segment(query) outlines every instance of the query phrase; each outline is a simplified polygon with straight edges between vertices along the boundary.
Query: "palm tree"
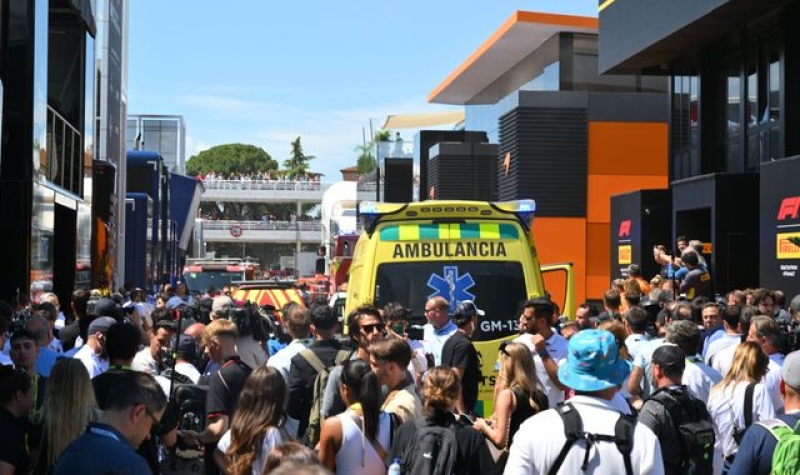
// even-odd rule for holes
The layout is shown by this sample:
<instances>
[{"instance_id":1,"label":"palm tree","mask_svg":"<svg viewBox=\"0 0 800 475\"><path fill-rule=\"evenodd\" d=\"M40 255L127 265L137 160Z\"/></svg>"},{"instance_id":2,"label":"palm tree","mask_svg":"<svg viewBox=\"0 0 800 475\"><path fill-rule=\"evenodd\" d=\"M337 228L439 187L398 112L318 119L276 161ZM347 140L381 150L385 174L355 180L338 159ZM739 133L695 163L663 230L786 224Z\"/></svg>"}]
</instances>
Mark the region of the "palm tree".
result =
<instances>
[{"instance_id":1,"label":"palm tree","mask_svg":"<svg viewBox=\"0 0 800 475\"><path fill-rule=\"evenodd\" d=\"M359 174L364 175L373 171L376 167L376 161L373 152L374 146L374 142L370 142L357 146L354 150L358 152L357 165Z\"/></svg>"}]
</instances>

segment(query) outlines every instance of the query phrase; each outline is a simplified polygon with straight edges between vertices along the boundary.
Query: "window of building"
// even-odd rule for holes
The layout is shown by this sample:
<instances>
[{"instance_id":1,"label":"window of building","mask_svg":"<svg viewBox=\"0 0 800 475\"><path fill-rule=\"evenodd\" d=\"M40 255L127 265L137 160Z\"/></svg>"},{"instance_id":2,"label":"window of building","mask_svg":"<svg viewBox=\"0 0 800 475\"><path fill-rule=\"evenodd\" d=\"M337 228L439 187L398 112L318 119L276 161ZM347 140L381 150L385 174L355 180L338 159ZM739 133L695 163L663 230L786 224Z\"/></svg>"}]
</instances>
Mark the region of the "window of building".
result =
<instances>
[{"instance_id":1,"label":"window of building","mask_svg":"<svg viewBox=\"0 0 800 475\"><path fill-rule=\"evenodd\" d=\"M699 143L699 94L700 82L698 76L673 76L672 81L672 121L671 128L673 159L673 169L674 179L686 178L700 174Z\"/></svg>"},{"instance_id":2,"label":"window of building","mask_svg":"<svg viewBox=\"0 0 800 475\"><path fill-rule=\"evenodd\" d=\"M781 66L779 43L775 33L753 39L749 49L746 72L747 78L747 155L745 160L746 170L757 170L761 162L782 158L780 97L781 77Z\"/></svg>"}]
</instances>

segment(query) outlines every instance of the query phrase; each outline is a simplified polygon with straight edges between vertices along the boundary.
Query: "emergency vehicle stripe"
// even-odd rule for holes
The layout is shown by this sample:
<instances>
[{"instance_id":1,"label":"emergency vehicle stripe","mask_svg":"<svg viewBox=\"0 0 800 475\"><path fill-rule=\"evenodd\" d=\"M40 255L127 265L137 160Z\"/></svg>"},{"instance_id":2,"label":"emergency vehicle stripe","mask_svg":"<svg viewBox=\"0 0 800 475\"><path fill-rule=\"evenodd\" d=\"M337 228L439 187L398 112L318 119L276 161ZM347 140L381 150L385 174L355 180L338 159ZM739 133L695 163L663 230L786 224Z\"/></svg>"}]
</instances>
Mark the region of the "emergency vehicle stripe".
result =
<instances>
[{"instance_id":1,"label":"emergency vehicle stripe","mask_svg":"<svg viewBox=\"0 0 800 475\"><path fill-rule=\"evenodd\" d=\"M511 224L495 223L444 223L442 224L404 224L387 226L381 229L380 238L384 241L413 241L422 240L426 241L472 239L518 239L519 234L517 228Z\"/></svg>"},{"instance_id":2,"label":"emergency vehicle stripe","mask_svg":"<svg viewBox=\"0 0 800 475\"><path fill-rule=\"evenodd\" d=\"M460 225L460 239L476 239L480 238L480 224L468 223Z\"/></svg>"},{"instance_id":3,"label":"emergency vehicle stripe","mask_svg":"<svg viewBox=\"0 0 800 475\"><path fill-rule=\"evenodd\" d=\"M418 232L420 240L436 240L440 239L440 225L434 224L424 224L416 226L419 230Z\"/></svg>"},{"instance_id":4,"label":"emergency vehicle stripe","mask_svg":"<svg viewBox=\"0 0 800 475\"><path fill-rule=\"evenodd\" d=\"M273 305L277 308L283 308L286 302L286 299L282 291L278 290L268 290L268 294Z\"/></svg>"},{"instance_id":5,"label":"emergency vehicle stripe","mask_svg":"<svg viewBox=\"0 0 800 475\"><path fill-rule=\"evenodd\" d=\"M420 234L419 225L404 224L398 225L399 231L399 240L403 241L406 240L419 240Z\"/></svg>"},{"instance_id":6,"label":"emergency vehicle stripe","mask_svg":"<svg viewBox=\"0 0 800 475\"><path fill-rule=\"evenodd\" d=\"M498 224L485 224L481 223L480 226L480 237L483 239L500 239L500 230Z\"/></svg>"}]
</instances>

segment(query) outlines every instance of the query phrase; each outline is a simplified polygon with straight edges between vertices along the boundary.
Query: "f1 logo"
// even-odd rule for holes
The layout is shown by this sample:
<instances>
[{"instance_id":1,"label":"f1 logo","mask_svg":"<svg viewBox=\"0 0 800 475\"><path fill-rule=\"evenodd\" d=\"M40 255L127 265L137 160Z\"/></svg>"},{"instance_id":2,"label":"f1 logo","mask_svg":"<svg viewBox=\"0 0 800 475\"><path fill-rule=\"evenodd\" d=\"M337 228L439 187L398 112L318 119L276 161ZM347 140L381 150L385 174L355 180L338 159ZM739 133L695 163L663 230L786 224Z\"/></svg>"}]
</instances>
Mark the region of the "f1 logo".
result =
<instances>
[{"instance_id":1,"label":"f1 logo","mask_svg":"<svg viewBox=\"0 0 800 475\"><path fill-rule=\"evenodd\" d=\"M777 220L780 221L786 220L787 218L794 219L798 218L798 214L800 211L800 195L795 197L789 197L783 199L778 213Z\"/></svg>"},{"instance_id":2,"label":"f1 logo","mask_svg":"<svg viewBox=\"0 0 800 475\"><path fill-rule=\"evenodd\" d=\"M620 223L619 234L619 238L626 237L630 237L631 220L625 220Z\"/></svg>"}]
</instances>

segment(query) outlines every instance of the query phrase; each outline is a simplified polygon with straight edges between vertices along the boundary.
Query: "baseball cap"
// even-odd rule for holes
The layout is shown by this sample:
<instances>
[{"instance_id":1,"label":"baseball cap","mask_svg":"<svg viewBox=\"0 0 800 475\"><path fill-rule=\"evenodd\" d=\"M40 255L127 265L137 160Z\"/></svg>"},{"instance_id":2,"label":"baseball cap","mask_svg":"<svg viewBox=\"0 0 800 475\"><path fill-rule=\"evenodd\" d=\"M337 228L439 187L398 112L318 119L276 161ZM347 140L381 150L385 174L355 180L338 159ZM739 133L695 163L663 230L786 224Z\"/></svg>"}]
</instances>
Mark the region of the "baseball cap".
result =
<instances>
[{"instance_id":1,"label":"baseball cap","mask_svg":"<svg viewBox=\"0 0 800 475\"><path fill-rule=\"evenodd\" d=\"M94 319L89 325L88 330L88 334L91 335L97 332L106 332L113 325L118 321L111 317L107 316L102 316Z\"/></svg>"},{"instance_id":2,"label":"baseball cap","mask_svg":"<svg viewBox=\"0 0 800 475\"><path fill-rule=\"evenodd\" d=\"M787 355L781 369L781 377L786 384L796 389L800 389L800 351L795 351Z\"/></svg>"},{"instance_id":3,"label":"baseball cap","mask_svg":"<svg viewBox=\"0 0 800 475\"><path fill-rule=\"evenodd\" d=\"M683 350L676 345L670 344L666 344L656 349L652 357L652 363L660 366L662 370L669 374L674 374L683 372L685 369L685 362L686 356Z\"/></svg>"},{"instance_id":4,"label":"baseball cap","mask_svg":"<svg viewBox=\"0 0 800 475\"><path fill-rule=\"evenodd\" d=\"M186 302L184 300L177 296L173 296L165 303L165 307L169 310L173 310L181 306L182 305L186 305Z\"/></svg>"},{"instance_id":5,"label":"baseball cap","mask_svg":"<svg viewBox=\"0 0 800 475\"><path fill-rule=\"evenodd\" d=\"M480 316L484 316L485 312L477 307L473 301L469 300L464 300L459 303L456 308L454 313L459 314L463 316L471 316L475 315Z\"/></svg>"},{"instance_id":6,"label":"baseball cap","mask_svg":"<svg viewBox=\"0 0 800 475\"><path fill-rule=\"evenodd\" d=\"M195 340L190 335L180 334L176 349L178 353L187 357L187 359L194 359L196 355L197 350L197 346Z\"/></svg>"},{"instance_id":7,"label":"baseball cap","mask_svg":"<svg viewBox=\"0 0 800 475\"><path fill-rule=\"evenodd\" d=\"M111 317L120 322L124 319L124 313L121 306L114 300L108 297L103 297L97 301L94 307L94 314L100 317Z\"/></svg>"},{"instance_id":8,"label":"baseball cap","mask_svg":"<svg viewBox=\"0 0 800 475\"><path fill-rule=\"evenodd\" d=\"M586 329L577 333L569 340L567 361L559 367L558 376L563 384L577 391L584 391L589 392L598 391L621 385L630 373L631 367L629 362L620 357L619 350L615 337L609 331L603 330Z\"/></svg>"},{"instance_id":9,"label":"baseball cap","mask_svg":"<svg viewBox=\"0 0 800 475\"><path fill-rule=\"evenodd\" d=\"M233 305L233 301L229 296L222 295L214 298L211 309L212 314L216 314L218 312L227 312Z\"/></svg>"},{"instance_id":10,"label":"baseball cap","mask_svg":"<svg viewBox=\"0 0 800 475\"><path fill-rule=\"evenodd\" d=\"M641 274L641 267L637 264L631 264L626 268L628 275L637 275Z\"/></svg>"}]
</instances>

